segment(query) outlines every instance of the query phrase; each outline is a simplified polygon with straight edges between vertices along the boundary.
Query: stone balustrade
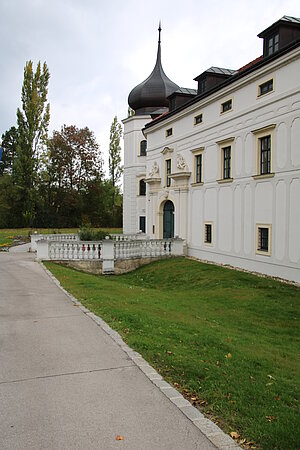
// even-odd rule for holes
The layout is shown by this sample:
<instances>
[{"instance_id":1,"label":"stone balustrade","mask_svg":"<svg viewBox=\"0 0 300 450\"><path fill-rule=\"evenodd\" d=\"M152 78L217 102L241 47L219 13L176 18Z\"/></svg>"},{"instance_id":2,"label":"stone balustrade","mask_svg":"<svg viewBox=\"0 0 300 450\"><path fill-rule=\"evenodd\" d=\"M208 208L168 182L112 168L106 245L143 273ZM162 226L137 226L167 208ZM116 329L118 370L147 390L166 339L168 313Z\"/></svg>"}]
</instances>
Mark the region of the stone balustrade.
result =
<instances>
[{"instance_id":1,"label":"stone balustrade","mask_svg":"<svg viewBox=\"0 0 300 450\"><path fill-rule=\"evenodd\" d=\"M149 239L149 238L145 233L139 232L140 233L130 234L111 234L111 238L115 241L131 241L143 239Z\"/></svg>"},{"instance_id":2,"label":"stone balustrade","mask_svg":"<svg viewBox=\"0 0 300 450\"><path fill-rule=\"evenodd\" d=\"M172 252L174 245L175 240L169 239L149 239L145 240L125 241L119 241L115 242L114 249L114 253L115 259L123 259L144 258L159 257L168 256L172 256Z\"/></svg>"},{"instance_id":3,"label":"stone balustrade","mask_svg":"<svg viewBox=\"0 0 300 450\"><path fill-rule=\"evenodd\" d=\"M87 241L41 239L36 241L37 251L37 258L41 260L70 261L99 261L102 265L102 273L115 273L115 262L127 260L135 260L148 261L153 258L157 259L165 257L180 256L184 254L183 246L184 240L177 238L175 239L151 239L117 240L107 239L95 242Z\"/></svg>"},{"instance_id":4,"label":"stone balustrade","mask_svg":"<svg viewBox=\"0 0 300 450\"><path fill-rule=\"evenodd\" d=\"M50 260L100 260L102 251L102 242L80 241L76 242L60 241L49 241L48 246L48 255Z\"/></svg>"},{"instance_id":5,"label":"stone balustrade","mask_svg":"<svg viewBox=\"0 0 300 450\"><path fill-rule=\"evenodd\" d=\"M80 240L78 234L41 234L35 233L31 235L31 251L36 253L37 249L37 241L41 240L56 241L76 241Z\"/></svg>"}]
</instances>

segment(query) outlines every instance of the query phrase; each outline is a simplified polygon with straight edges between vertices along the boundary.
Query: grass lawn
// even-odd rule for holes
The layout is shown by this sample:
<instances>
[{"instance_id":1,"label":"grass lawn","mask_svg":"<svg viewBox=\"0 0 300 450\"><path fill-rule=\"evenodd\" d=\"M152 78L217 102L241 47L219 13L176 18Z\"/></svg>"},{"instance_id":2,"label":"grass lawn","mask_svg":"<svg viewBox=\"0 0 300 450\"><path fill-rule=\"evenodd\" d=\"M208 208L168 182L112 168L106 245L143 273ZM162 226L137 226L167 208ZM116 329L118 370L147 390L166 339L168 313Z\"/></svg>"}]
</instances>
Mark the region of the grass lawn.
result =
<instances>
[{"instance_id":1,"label":"grass lawn","mask_svg":"<svg viewBox=\"0 0 300 450\"><path fill-rule=\"evenodd\" d=\"M239 432L241 444L251 442L258 448L295 450L300 443L298 398L300 376L299 353L299 318L300 288L277 281L192 260L179 258L155 262L128 274L117 276L97 276L83 273L48 262L47 266L66 289L76 297L89 309L100 316L119 332L127 343L135 349L169 381L226 432Z\"/></svg>"},{"instance_id":2,"label":"grass lawn","mask_svg":"<svg viewBox=\"0 0 300 450\"><path fill-rule=\"evenodd\" d=\"M8 247L14 244L14 240L23 238L29 242L29 235L35 231L37 231L42 234L63 233L76 233L80 230L77 228L72 228L54 229L46 228L40 229L22 228L20 229L0 229L0 249L4 247ZM116 228L98 228L108 233L122 233L122 229Z\"/></svg>"}]
</instances>

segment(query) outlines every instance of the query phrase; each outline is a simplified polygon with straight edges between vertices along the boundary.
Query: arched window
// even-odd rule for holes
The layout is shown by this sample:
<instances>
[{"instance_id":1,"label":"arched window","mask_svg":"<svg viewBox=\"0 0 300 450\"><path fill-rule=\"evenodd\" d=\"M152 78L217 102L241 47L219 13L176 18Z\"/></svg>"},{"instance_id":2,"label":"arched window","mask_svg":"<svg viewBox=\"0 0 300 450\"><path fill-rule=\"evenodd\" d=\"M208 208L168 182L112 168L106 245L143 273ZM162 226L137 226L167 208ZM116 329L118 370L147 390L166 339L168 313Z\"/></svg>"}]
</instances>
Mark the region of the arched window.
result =
<instances>
[{"instance_id":1,"label":"arched window","mask_svg":"<svg viewBox=\"0 0 300 450\"><path fill-rule=\"evenodd\" d=\"M143 179L139 181L139 195L141 196L145 196L146 194L146 184L144 180Z\"/></svg>"},{"instance_id":2,"label":"arched window","mask_svg":"<svg viewBox=\"0 0 300 450\"><path fill-rule=\"evenodd\" d=\"M140 143L140 156L146 156L147 146L147 142L146 140L142 140Z\"/></svg>"}]
</instances>

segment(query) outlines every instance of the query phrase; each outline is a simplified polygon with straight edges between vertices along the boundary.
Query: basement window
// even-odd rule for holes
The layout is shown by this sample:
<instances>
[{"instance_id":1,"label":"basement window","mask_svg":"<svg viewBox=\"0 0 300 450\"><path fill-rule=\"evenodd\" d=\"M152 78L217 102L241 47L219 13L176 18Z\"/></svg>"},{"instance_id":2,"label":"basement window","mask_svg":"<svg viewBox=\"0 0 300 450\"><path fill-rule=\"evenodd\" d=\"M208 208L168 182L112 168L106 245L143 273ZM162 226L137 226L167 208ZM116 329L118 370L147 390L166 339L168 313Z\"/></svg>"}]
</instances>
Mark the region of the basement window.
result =
<instances>
[{"instance_id":1,"label":"basement window","mask_svg":"<svg viewBox=\"0 0 300 450\"><path fill-rule=\"evenodd\" d=\"M166 130L166 137L172 136L173 132L172 128L170 128Z\"/></svg>"}]
</instances>

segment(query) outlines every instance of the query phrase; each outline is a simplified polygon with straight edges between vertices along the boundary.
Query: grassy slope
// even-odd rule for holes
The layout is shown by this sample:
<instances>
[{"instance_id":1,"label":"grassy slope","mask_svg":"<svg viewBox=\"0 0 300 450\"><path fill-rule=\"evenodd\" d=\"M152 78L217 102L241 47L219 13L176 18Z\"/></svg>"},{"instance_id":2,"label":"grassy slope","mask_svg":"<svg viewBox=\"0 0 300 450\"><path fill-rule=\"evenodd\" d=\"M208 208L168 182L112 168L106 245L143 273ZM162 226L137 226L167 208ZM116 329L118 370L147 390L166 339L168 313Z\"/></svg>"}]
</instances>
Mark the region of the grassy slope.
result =
<instances>
[{"instance_id":1,"label":"grassy slope","mask_svg":"<svg viewBox=\"0 0 300 450\"><path fill-rule=\"evenodd\" d=\"M300 441L299 430L298 399L300 373L298 356L299 348L299 317L300 289L274 280L186 259L174 259L157 262L126 275L111 277L99 277L79 272L49 263L47 265L62 284L90 309L102 317L110 324L168 380L189 397L193 397L198 407L214 418L225 431L239 431L240 435L248 440L253 440L264 449L295 449Z\"/></svg>"}]
</instances>

